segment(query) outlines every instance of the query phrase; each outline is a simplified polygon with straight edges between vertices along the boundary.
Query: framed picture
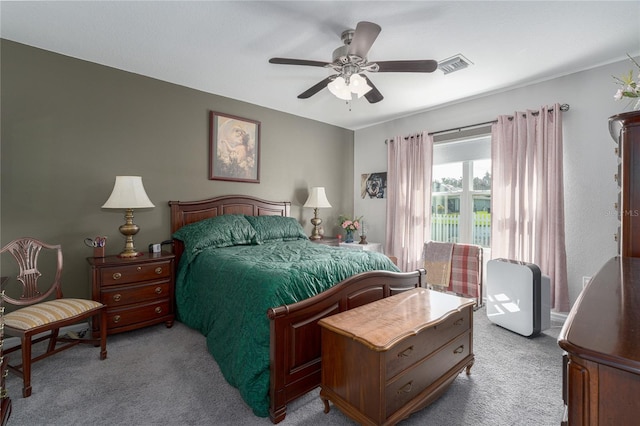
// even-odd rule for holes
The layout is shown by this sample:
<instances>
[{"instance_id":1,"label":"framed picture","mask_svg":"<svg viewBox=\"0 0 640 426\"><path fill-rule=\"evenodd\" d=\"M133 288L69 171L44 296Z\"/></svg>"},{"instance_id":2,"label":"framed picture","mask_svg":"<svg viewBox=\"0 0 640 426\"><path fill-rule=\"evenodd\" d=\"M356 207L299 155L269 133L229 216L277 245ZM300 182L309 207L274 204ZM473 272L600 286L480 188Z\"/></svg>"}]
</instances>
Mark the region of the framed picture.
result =
<instances>
[{"instance_id":1,"label":"framed picture","mask_svg":"<svg viewBox=\"0 0 640 426\"><path fill-rule=\"evenodd\" d=\"M217 112L210 111L210 154L209 180L237 181L242 182L259 183L260 155L260 122Z\"/></svg>"},{"instance_id":2,"label":"framed picture","mask_svg":"<svg viewBox=\"0 0 640 426\"><path fill-rule=\"evenodd\" d=\"M361 174L361 199L379 199L386 198L387 176L387 172L376 172L378 173Z\"/></svg>"}]
</instances>

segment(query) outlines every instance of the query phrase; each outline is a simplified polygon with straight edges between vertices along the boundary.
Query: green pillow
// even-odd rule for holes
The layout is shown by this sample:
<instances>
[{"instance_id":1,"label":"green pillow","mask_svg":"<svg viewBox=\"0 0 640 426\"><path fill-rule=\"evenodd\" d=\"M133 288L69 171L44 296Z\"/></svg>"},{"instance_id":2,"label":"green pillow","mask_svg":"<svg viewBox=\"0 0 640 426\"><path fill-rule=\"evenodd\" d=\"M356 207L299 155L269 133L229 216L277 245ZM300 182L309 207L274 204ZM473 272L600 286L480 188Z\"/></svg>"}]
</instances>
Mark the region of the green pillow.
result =
<instances>
[{"instance_id":1,"label":"green pillow","mask_svg":"<svg viewBox=\"0 0 640 426\"><path fill-rule=\"evenodd\" d=\"M246 216L247 221L252 225L256 232L255 244L261 244L266 242L283 241L289 241L308 238L299 222L294 217L274 216L265 215L267 216Z\"/></svg>"},{"instance_id":2,"label":"green pillow","mask_svg":"<svg viewBox=\"0 0 640 426\"><path fill-rule=\"evenodd\" d=\"M256 232L244 215L221 215L184 226L173 233L173 237L184 242L186 251L191 254L195 254L203 249L211 247L216 248L252 244L256 236Z\"/></svg>"}]
</instances>

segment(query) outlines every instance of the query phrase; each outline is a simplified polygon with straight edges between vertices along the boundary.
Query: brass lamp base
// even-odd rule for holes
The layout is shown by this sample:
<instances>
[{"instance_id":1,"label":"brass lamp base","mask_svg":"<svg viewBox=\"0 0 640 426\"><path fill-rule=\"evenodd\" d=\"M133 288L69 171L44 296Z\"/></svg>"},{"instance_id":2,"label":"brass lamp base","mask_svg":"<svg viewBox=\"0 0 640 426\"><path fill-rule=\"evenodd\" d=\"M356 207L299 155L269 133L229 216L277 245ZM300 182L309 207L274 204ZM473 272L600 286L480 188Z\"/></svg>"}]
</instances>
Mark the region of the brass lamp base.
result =
<instances>
[{"instance_id":1,"label":"brass lamp base","mask_svg":"<svg viewBox=\"0 0 640 426\"><path fill-rule=\"evenodd\" d=\"M322 235L320 233L320 225L322 221L318 216L318 208L314 208L314 217L310 221L313 226L312 233L310 237L308 237L312 240L317 240L322 238Z\"/></svg>"},{"instance_id":2,"label":"brass lamp base","mask_svg":"<svg viewBox=\"0 0 640 426\"><path fill-rule=\"evenodd\" d=\"M143 253L135 250L133 239L133 235L137 234L140 228L133 223L133 209L126 209L125 216L125 224L120 226L119 229L120 231L126 238L124 249L117 257L124 258L134 258L142 255Z\"/></svg>"}]
</instances>

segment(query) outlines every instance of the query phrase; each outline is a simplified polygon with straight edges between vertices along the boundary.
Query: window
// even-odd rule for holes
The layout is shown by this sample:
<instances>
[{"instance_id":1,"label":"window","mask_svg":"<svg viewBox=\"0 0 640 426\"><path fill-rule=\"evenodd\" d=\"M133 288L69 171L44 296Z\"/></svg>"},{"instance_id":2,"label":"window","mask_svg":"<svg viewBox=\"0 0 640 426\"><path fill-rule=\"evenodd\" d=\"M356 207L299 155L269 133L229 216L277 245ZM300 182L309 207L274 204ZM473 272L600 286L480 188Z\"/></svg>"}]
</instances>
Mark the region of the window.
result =
<instances>
[{"instance_id":1,"label":"window","mask_svg":"<svg viewBox=\"0 0 640 426\"><path fill-rule=\"evenodd\" d=\"M434 162L432 174L432 208L431 239L435 241L477 244L485 248L490 248L491 224L491 177L490 136L482 136L447 142L442 142L434 145Z\"/></svg>"}]
</instances>

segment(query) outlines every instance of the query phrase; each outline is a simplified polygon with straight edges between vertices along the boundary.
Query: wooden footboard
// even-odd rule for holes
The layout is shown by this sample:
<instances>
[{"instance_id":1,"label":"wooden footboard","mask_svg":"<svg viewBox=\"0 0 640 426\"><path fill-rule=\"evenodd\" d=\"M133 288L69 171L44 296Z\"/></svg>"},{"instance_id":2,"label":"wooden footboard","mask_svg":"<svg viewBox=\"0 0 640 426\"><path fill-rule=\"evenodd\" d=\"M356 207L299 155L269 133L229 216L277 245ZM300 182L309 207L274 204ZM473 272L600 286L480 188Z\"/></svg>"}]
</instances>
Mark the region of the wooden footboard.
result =
<instances>
[{"instance_id":1,"label":"wooden footboard","mask_svg":"<svg viewBox=\"0 0 640 426\"><path fill-rule=\"evenodd\" d=\"M273 423L281 422L286 417L286 404L307 393L320 385L321 377L321 332L317 322L322 318L372 302L413 288L425 286L424 278L426 273L424 268L413 272L399 273L384 271L374 271L358 274L343 281L325 292L300 302L269 309L268 316L270 320L270 417Z\"/></svg>"}]
</instances>

